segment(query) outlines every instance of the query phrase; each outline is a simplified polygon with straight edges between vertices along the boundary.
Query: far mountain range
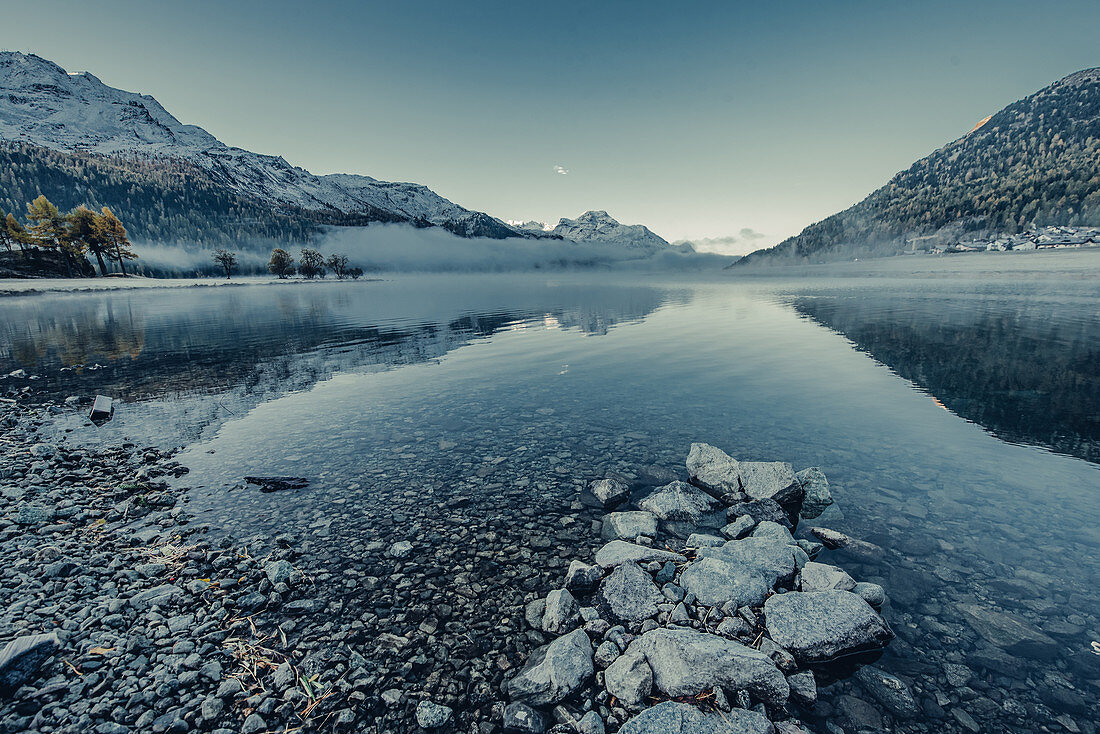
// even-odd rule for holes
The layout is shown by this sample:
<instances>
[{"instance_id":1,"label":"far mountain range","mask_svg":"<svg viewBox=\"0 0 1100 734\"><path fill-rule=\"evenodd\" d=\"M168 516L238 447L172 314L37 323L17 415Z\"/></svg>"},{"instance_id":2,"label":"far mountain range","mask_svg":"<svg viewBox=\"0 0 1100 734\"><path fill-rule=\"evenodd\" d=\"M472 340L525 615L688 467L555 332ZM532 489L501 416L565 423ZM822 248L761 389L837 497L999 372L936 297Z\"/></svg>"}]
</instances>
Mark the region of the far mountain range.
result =
<instances>
[{"instance_id":1,"label":"far mountain range","mask_svg":"<svg viewBox=\"0 0 1100 734\"><path fill-rule=\"evenodd\" d=\"M345 174L315 175L275 155L261 154L226 145L200 127L181 123L151 96L112 88L88 72L70 73L54 63L32 54L0 51L0 209L21 213L26 203L42 193L65 210L83 204L96 208L109 205L126 224L135 242L179 244L203 247L262 247L306 243L327 225L360 226L376 223L405 223L417 227L439 227L463 238L545 238L629 248L642 254L671 246L643 225L622 225L604 211L589 211L574 220L563 219L554 227L509 224L486 213L465 209L420 184L381 181L368 176Z\"/></svg>"}]
</instances>

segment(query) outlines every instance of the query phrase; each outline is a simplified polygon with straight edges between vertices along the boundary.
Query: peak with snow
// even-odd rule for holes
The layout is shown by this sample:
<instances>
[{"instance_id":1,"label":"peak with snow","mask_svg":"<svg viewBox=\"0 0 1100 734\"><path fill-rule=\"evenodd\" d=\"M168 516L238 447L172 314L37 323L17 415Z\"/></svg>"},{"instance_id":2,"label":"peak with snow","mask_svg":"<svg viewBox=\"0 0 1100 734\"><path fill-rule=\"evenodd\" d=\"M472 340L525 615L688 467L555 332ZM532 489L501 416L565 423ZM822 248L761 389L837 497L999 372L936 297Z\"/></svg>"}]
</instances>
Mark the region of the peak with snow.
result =
<instances>
[{"instance_id":1,"label":"peak with snow","mask_svg":"<svg viewBox=\"0 0 1100 734\"><path fill-rule=\"evenodd\" d=\"M367 176L344 174L317 176L274 155L264 155L226 145L198 126L182 124L152 97L110 87L89 73L68 73L58 65L32 54L0 51L0 141L29 143L51 149L123 156L149 156L179 158L200 166L238 195L308 211L360 215L385 221L406 221L443 227L462 236L510 237L521 235L497 219L459 206L419 184L383 182Z\"/></svg>"},{"instance_id":2,"label":"peak with snow","mask_svg":"<svg viewBox=\"0 0 1100 734\"><path fill-rule=\"evenodd\" d=\"M657 249L670 246L668 242L642 225L625 225L620 223L603 210L595 210L586 212L575 219L562 218L551 233L578 242L587 241L621 245L638 249Z\"/></svg>"}]
</instances>

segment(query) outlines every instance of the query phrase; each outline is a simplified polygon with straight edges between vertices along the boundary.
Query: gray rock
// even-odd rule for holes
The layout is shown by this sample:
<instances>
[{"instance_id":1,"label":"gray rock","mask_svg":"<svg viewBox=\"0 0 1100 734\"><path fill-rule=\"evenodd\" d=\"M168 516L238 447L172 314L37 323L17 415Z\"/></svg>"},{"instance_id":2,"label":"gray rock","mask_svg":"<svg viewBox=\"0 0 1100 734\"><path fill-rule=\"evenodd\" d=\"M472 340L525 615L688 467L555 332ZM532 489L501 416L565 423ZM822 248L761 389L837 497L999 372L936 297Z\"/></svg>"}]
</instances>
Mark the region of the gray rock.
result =
<instances>
[{"instance_id":1,"label":"gray rock","mask_svg":"<svg viewBox=\"0 0 1100 734\"><path fill-rule=\"evenodd\" d=\"M736 504L730 507L726 515L731 519L747 515L757 522L772 521L783 525L788 528L793 527L790 519L779 503L771 499L763 499Z\"/></svg>"},{"instance_id":2,"label":"gray rock","mask_svg":"<svg viewBox=\"0 0 1100 734\"><path fill-rule=\"evenodd\" d=\"M836 700L836 706L841 715L848 723L853 730L860 731L880 731L882 727L881 715L873 705L857 697L849 695L841 695Z\"/></svg>"},{"instance_id":3,"label":"gray rock","mask_svg":"<svg viewBox=\"0 0 1100 734\"><path fill-rule=\"evenodd\" d=\"M721 530L722 535L729 539L740 539L748 535L757 522L749 515L741 515L732 522L724 526Z\"/></svg>"},{"instance_id":4,"label":"gray rock","mask_svg":"<svg viewBox=\"0 0 1100 734\"><path fill-rule=\"evenodd\" d=\"M718 448L704 443L692 443L686 462L686 465L690 479L695 484L716 493L720 496L729 493L736 495L742 495L737 461Z\"/></svg>"},{"instance_id":5,"label":"gray rock","mask_svg":"<svg viewBox=\"0 0 1100 734\"><path fill-rule=\"evenodd\" d=\"M527 705L520 702L513 702L505 708L503 718L503 729L506 734L543 734L547 727L544 715Z\"/></svg>"},{"instance_id":6,"label":"gray rock","mask_svg":"<svg viewBox=\"0 0 1100 734\"><path fill-rule=\"evenodd\" d=\"M593 675L593 650L587 634L580 628L533 651L523 669L506 684L507 693L514 699L535 707L549 706L557 703L577 690Z\"/></svg>"},{"instance_id":7,"label":"gray rock","mask_svg":"<svg viewBox=\"0 0 1100 734\"><path fill-rule=\"evenodd\" d=\"M580 620L579 607L571 593L564 589L552 590L547 596L543 615L541 621L541 629L546 632L554 634L563 634L574 628Z\"/></svg>"},{"instance_id":8,"label":"gray rock","mask_svg":"<svg viewBox=\"0 0 1100 734\"><path fill-rule=\"evenodd\" d=\"M7 644L0 652L0 695L9 695L23 685L33 680L42 664L60 649L60 642L55 632L18 637Z\"/></svg>"},{"instance_id":9,"label":"gray rock","mask_svg":"<svg viewBox=\"0 0 1100 734\"><path fill-rule=\"evenodd\" d=\"M881 704L888 709L898 718L912 718L920 715L920 709L914 697L909 688L904 682L880 669L872 666L864 666L855 673L855 677L867 692Z\"/></svg>"},{"instance_id":10,"label":"gray rock","mask_svg":"<svg viewBox=\"0 0 1100 734\"><path fill-rule=\"evenodd\" d=\"M824 473L817 467L810 467L797 473L796 478L803 490L804 495L800 513L803 518L812 519L819 517L826 508L834 502L830 491L828 481Z\"/></svg>"},{"instance_id":11,"label":"gray rock","mask_svg":"<svg viewBox=\"0 0 1100 734\"><path fill-rule=\"evenodd\" d=\"M413 550L413 544L409 541L398 541L391 545L388 551L388 556L395 558L403 558L409 555Z\"/></svg>"},{"instance_id":12,"label":"gray rock","mask_svg":"<svg viewBox=\"0 0 1100 734\"><path fill-rule=\"evenodd\" d=\"M296 675L291 665L287 662L283 662L278 666L273 674L272 681L273 688L277 691L281 692L294 685L296 679Z\"/></svg>"},{"instance_id":13,"label":"gray rock","mask_svg":"<svg viewBox=\"0 0 1100 734\"><path fill-rule=\"evenodd\" d=\"M598 480L592 482L589 487L591 492L606 508L620 503L628 497L629 493L629 488L625 483L613 478Z\"/></svg>"},{"instance_id":14,"label":"gray rock","mask_svg":"<svg viewBox=\"0 0 1100 734\"><path fill-rule=\"evenodd\" d=\"M589 565L574 559L570 564L565 579L565 587L571 591L584 592L594 589L599 583L602 578L603 570L599 565Z\"/></svg>"},{"instance_id":15,"label":"gray rock","mask_svg":"<svg viewBox=\"0 0 1100 734\"><path fill-rule=\"evenodd\" d=\"M652 693L653 673L642 650L631 645L627 652L619 656L604 672L604 683L608 692L629 708L636 709L644 705L645 699Z\"/></svg>"},{"instance_id":16,"label":"gray rock","mask_svg":"<svg viewBox=\"0 0 1100 734\"><path fill-rule=\"evenodd\" d=\"M640 621L655 616L658 611L657 605L664 602L664 598L650 575L635 563L623 563L616 567L614 572L601 582L598 594L599 604L604 617L620 622Z\"/></svg>"},{"instance_id":17,"label":"gray rock","mask_svg":"<svg viewBox=\"0 0 1100 734\"><path fill-rule=\"evenodd\" d=\"M606 731L604 721L596 711L589 711L582 717L578 723L577 730L578 734L605 734Z\"/></svg>"},{"instance_id":18,"label":"gray rock","mask_svg":"<svg viewBox=\"0 0 1100 734\"><path fill-rule=\"evenodd\" d=\"M422 700L418 704L415 711L415 717L419 726L425 729L432 729L441 727L448 723L453 717L453 710L449 707L426 700Z\"/></svg>"},{"instance_id":19,"label":"gray rock","mask_svg":"<svg viewBox=\"0 0 1100 734\"><path fill-rule=\"evenodd\" d=\"M22 504L15 518L16 523L22 525L34 525L43 523L51 519L53 513L51 509L44 508L36 505Z\"/></svg>"},{"instance_id":20,"label":"gray rock","mask_svg":"<svg viewBox=\"0 0 1100 734\"><path fill-rule=\"evenodd\" d=\"M264 571L272 585L282 583L286 583L294 572L294 567L287 560L280 560L265 565Z\"/></svg>"},{"instance_id":21,"label":"gray rock","mask_svg":"<svg viewBox=\"0 0 1100 734\"><path fill-rule=\"evenodd\" d=\"M657 517L650 512L642 511L611 512L603 518L601 535L605 540L622 539L633 539L640 535L655 536L657 529Z\"/></svg>"},{"instance_id":22,"label":"gray rock","mask_svg":"<svg viewBox=\"0 0 1100 734\"><path fill-rule=\"evenodd\" d=\"M698 525L707 522L712 514L719 510L722 506L721 502L700 489L684 482L675 481L657 489L638 503L641 508L650 512L663 521Z\"/></svg>"},{"instance_id":23,"label":"gray rock","mask_svg":"<svg viewBox=\"0 0 1100 734\"><path fill-rule=\"evenodd\" d=\"M745 494L754 500L771 499L782 505L798 501L802 494L802 488L796 479L791 464L783 462L741 462L739 468L742 487Z\"/></svg>"},{"instance_id":24,"label":"gray rock","mask_svg":"<svg viewBox=\"0 0 1100 734\"><path fill-rule=\"evenodd\" d=\"M804 592L836 590L852 591L856 586L855 580L843 570L835 566L813 562L807 562L801 570L799 577L799 589Z\"/></svg>"},{"instance_id":25,"label":"gray rock","mask_svg":"<svg viewBox=\"0 0 1100 734\"><path fill-rule=\"evenodd\" d=\"M787 680L790 687L791 695L792 700L801 705L807 707L814 707L818 696L816 682L814 675L811 671L804 671L788 676Z\"/></svg>"},{"instance_id":26,"label":"gray rock","mask_svg":"<svg viewBox=\"0 0 1100 734\"><path fill-rule=\"evenodd\" d=\"M525 606L525 620L531 628L541 630L543 617L545 613L546 599L534 599Z\"/></svg>"},{"instance_id":27,"label":"gray rock","mask_svg":"<svg viewBox=\"0 0 1100 734\"><path fill-rule=\"evenodd\" d=\"M714 535L699 533L691 533L686 540L686 546L690 548L713 547L719 546L726 542L722 537Z\"/></svg>"},{"instance_id":28,"label":"gray rock","mask_svg":"<svg viewBox=\"0 0 1100 734\"><path fill-rule=\"evenodd\" d=\"M599 669L605 669L615 661L619 656L621 651L617 644L609 640L604 640L596 649L594 655L594 664Z\"/></svg>"},{"instance_id":29,"label":"gray rock","mask_svg":"<svg viewBox=\"0 0 1100 734\"><path fill-rule=\"evenodd\" d=\"M704 557L688 565L681 573L679 584L686 591L695 595L700 602L709 606L718 606L731 601L739 606L762 604L771 588L764 576L741 564L730 562L724 559Z\"/></svg>"},{"instance_id":30,"label":"gray rock","mask_svg":"<svg viewBox=\"0 0 1100 734\"><path fill-rule=\"evenodd\" d=\"M170 584L165 584L141 591L131 597L129 601L132 606L141 609L157 606L164 606L183 597L184 593L182 589Z\"/></svg>"},{"instance_id":31,"label":"gray rock","mask_svg":"<svg viewBox=\"0 0 1100 734\"><path fill-rule=\"evenodd\" d=\"M686 562L686 558L679 554L668 551L650 547L638 545L619 540L614 540L609 542L597 551L595 559L597 564L604 568L611 568L623 563L631 562L636 563L646 563L652 561L661 561Z\"/></svg>"},{"instance_id":32,"label":"gray rock","mask_svg":"<svg viewBox=\"0 0 1100 734\"><path fill-rule=\"evenodd\" d=\"M263 718L258 713L252 713L244 720L240 734L257 734L266 730L267 726Z\"/></svg>"},{"instance_id":33,"label":"gray rock","mask_svg":"<svg viewBox=\"0 0 1100 734\"><path fill-rule=\"evenodd\" d=\"M728 712L705 713L690 704L667 701L651 708L632 718L619 730L619 734L775 734L775 728L765 716L757 712L743 709L734 709Z\"/></svg>"},{"instance_id":34,"label":"gray rock","mask_svg":"<svg viewBox=\"0 0 1100 734\"><path fill-rule=\"evenodd\" d=\"M975 604L959 604L958 608L966 622L986 641L1014 655L1021 657L1048 660L1055 658L1059 653L1059 647L1055 640L1038 630L1016 615L997 611Z\"/></svg>"},{"instance_id":35,"label":"gray rock","mask_svg":"<svg viewBox=\"0 0 1100 734\"><path fill-rule=\"evenodd\" d=\"M858 595L874 607L879 608L886 602L887 596L884 588L877 584L866 582L857 582L853 588L852 591Z\"/></svg>"},{"instance_id":36,"label":"gray rock","mask_svg":"<svg viewBox=\"0 0 1100 734\"><path fill-rule=\"evenodd\" d=\"M824 591L820 592L794 592L772 596L763 606L768 634L774 642L791 652L801 664L823 662L847 654L880 648L886 645L894 636L883 618L858 595L845 591Z\"/></svg>"},{"instance_id":37,"label":"gray rock","mask_svg":"<svg viewBox=\"0 0 1100 734\"><path fill-rule=\"evenodd\" d=\"M748 634L753 630L752 626L745 620L738 616L727 616L717 626L716 631L718 634L729 637L736 637Z\"/></svg>"},{"instance_id":38,"label":"gray rock","mask_svg":"<svg viewBox=\"0 0 1100 734\"><path fill-rule=\"evenodd\" d=\"M752 537L739 540L732 540L719 547L699 549L698 554L699 558L717 558L727 562L740 565L750 572L762 576L770 588L779 582L785 583L794 579L797 569L795 558L795 551L800 549L774 537Z\"/></svg>"},{"instance_id":39,"label":"gray rock","mask_svg":"<svg viewBox=\"0 0 1100 734\"><path fill-rule=\"evenodd\" d=\"M789 698L789 687L783 674L766 654L719 636L690 629L663 628L647 632L632 642L624 656L641 654L652 669L654 686L669 697L694 695L719 686L731 690L746 690L769 705L780 706Z\"/></svg>"}]
</instances>

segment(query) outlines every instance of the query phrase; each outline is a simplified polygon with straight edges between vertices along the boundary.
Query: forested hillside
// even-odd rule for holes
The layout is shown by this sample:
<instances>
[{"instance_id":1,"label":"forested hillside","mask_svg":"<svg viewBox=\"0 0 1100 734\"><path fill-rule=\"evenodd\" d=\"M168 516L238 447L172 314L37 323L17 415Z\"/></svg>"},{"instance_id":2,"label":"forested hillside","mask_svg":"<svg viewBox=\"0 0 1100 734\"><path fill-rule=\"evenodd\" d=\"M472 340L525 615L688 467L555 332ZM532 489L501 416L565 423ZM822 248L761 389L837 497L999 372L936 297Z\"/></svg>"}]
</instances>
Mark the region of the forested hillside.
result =
<instances>
[{"instance_id":1,"label":"forested hillside","mask_svg":"<svg viewBox=\"0 0 1100 734\"><path fill-rule=\"evenodd\" d=\"M999 111L970 133L917 162L855 206L812 225L773 248L755 252L737 263L746 264L827 261L858 255L890 255L913 246L913 239L941 233L946 240L971 232L1014 233L1035 224L1100 225L1100 69L1090 69L1072 75Z\"/></svg>"},{"instance_id":2,"label":"forested hillside","mask_svg":"<svg viewBox=\"0 0 1100 734\"><path fill-rule=\"evenodd\" d=\"M21 212L26 203L43 194L65 211L83 204L95 209L107 205L124 221L134 241L194 244L208 248L221 246L270 247L273 243L290 245L308 242L322 224L364 224L370 221L400 221L391 214L380 210L352 217L338 212L299 211L286 206L275 207L235 195L209 173L181 159L165 157L124 157L60 151L22 143L0 143L0 210Z\"/></svg>"}]
</instances>

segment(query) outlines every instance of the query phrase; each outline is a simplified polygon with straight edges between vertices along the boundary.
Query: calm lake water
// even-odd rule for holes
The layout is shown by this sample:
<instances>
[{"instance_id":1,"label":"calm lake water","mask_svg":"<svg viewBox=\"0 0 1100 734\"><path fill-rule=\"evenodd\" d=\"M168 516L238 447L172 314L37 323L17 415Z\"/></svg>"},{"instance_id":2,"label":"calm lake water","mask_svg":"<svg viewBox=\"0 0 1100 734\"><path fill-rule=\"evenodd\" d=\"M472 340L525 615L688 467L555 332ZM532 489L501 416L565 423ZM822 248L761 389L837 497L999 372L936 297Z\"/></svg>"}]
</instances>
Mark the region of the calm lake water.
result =
<instances>
[{"instance_id":1,"label":"calm lake water","mask_svg":"<svg viewBox=\"0 0 1100 734\"><path fill-rule=\"evenodd\" d=\"M1100 659L1090 648L1100 633L1100 282L1094 265L1078 272L1036 258L1034 269L989 272L989 260L934 275L920 271L793 279L709 277L702 281L595 275L403 276L376 282L299 284L0 298L0 374L19 368L41 376L37 386L60 397L104 392L122 398L115 420L96 432L73 417L58 420L71 439L182 445L192 510L213 528L248 537L295 531L334 569L361 563L371 541L405 539L404 518L460 494L478 512L523 524L534 516L566 516L576 486L615 470L644 483L661 468L681 471L691 441L714 443L736 457L823 467L838 502L816 523L849 532L889 549L882 564L834 556L856 579L880 582L891 596L884 612L898 635L878 664L912 683L927 716L897 731L965 731L972 720L986 731L1097 730ZM264 495L238 487L248 474L306 475L314 483L303 493ZM995 623L974 621L974 610L1006 613L1044 638L1036 652L1021 651ZM848 716L847 694L874 701L848 680L825 689L816 726ZM546 591L558 581L557 565L529 588ZM583 558L599 539L586 546L551 550Z\"/></svg>"}]
</instances>

